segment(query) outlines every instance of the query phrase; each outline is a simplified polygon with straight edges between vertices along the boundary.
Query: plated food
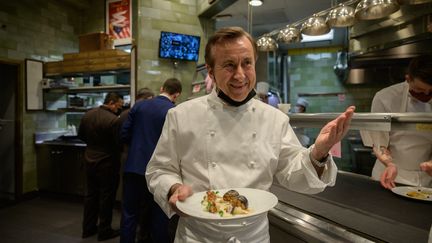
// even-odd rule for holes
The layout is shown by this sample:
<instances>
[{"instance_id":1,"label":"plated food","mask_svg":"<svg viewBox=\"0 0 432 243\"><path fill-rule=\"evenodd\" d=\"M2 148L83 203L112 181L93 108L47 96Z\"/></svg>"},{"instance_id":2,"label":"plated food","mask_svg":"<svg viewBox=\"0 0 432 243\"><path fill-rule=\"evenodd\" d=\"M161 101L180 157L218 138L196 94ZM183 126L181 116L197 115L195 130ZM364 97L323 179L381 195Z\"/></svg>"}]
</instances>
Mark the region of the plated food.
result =
<instances>
[{"instance_id":1,"label":"plated food","mask_svg":"<svg viewBox=\"0 0 432 243\"><path fill-rule=\"evenodd\" d=\"M431 192L429 192L419 189L415 190L409 191L406 193L407 196L418 199L425 199L429 198L432 194Z\"/></svg>"},{"instance_id":2,"label":"plated food","mask_svg":"<svg viewBox=\"0 0 432 243\"><path fill-rule=\"evenodd\" d=\"M176 204L177 208L184 213L192 217L205 220L228 221L251 217L265 213L274 207L275 207L278 201L277 197L272 193L268 191L250 188L229 188L225 189L216 189L197 192L183 201L177 201ZM225 202L222 207L214 204L215 208L207 210L206 207L209 206L206 198L210 190L210 197L214 197L215 201L220 201L221 199ZM225 210L222 216L218 213L221 209ZM215 211L213 213L208 210L210 210ZM228 206L226 202L230 202ZM225 199L222 198L225 194Z\"/></svg>"},{"instance_id":3,"label":"plated food","mask_svg":"<svg viewBox=\"0 0 432 243\"><path fill-rule=\"evenodd\" d=\"M432 201L432 188L419 187L407 186L399 186L401 187L396 187L392 189L392 192L401 196L402 196L414 199L426 201Z\"/></svg>"},{"instance_id":4,"label":"plated food","mask_svg":"<svg viewBox=\"0 0 432 243\"><path fill-rule=\"evenodd\" d=\"M201 203L204 211L212 213L217 214L221 217L230 217L234 215L247 214L251 212L251 210L248 206L248 201L246 197L242 195L240 195L238 191L234 190L230 190L226 192L222 195L219 191L215 191L209 190L205 194Z\"/></svg>"}]
</instances>

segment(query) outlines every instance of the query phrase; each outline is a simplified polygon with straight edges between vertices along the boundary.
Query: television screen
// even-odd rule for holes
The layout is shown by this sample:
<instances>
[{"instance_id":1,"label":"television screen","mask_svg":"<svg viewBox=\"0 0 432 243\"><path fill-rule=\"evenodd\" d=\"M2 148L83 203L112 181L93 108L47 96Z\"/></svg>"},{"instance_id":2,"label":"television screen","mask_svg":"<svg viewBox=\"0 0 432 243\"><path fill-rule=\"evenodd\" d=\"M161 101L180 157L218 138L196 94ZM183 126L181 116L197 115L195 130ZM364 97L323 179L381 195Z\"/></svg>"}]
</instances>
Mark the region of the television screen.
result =
<instances>
[{"instance_id":1,"label":"television screen","mask_svg":"<svg viewBox=\"0 0 432 243\"><path fill-rule=\"evenodd\" d=\"M161 34L159 46L159 58L175 59L193 61L198 61L200 44L200 36L195 36L189 35L170 32L161 31Z\"/></svg>"}]
</instances>

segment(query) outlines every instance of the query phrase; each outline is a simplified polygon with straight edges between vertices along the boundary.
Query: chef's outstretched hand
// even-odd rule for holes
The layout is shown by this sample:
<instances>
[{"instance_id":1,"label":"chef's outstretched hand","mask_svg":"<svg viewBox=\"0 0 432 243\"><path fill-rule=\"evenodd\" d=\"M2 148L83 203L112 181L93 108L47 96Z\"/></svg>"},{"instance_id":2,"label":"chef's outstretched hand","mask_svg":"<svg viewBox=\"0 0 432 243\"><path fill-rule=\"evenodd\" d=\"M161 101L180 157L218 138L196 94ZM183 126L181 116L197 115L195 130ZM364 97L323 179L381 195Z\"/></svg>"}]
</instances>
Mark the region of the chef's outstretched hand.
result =
<instances>
[{"instance_id":1,"label":"chef's outstretched hand","mask_svg":"<svg viewBox=\"0 0 432 243\"><path fill-rule=\"evenodd\" d=\"M179 184L175 184L171 187L170 191L170 195L168 199L169 200L169 204L172 210L176 212L179 216L188 216L182 212L177 208L176 203L178 201L184 201L185 199L193 194L191 186Z\"/></svg>"},{"instance_id":2,"label":"chef's outstretched hand","mask_svg":"<svg viewBox=\"0 0 432 243\"><path fill-rule=\"evenodd\" d=\"M325 157L333 146L335 144L341 140L346 134L349 128L353 114L354 114L355 106L350 106L340 115L335 119L326 124L321 130L315 142L315 148L312 152L315 159L319 159Z\"/></svg>"},{"instance_id":3,"label":"chef's outstretched hand","mask_svg":"<svg viewBox=\"0 0 432 243\"><path fill-rule=\"evenodd\" d=\"M420 164L420 166L421 170L425 172L431 176L432 176L432 160L430 161L424 162Z\"/></svg>"}]
</instances>

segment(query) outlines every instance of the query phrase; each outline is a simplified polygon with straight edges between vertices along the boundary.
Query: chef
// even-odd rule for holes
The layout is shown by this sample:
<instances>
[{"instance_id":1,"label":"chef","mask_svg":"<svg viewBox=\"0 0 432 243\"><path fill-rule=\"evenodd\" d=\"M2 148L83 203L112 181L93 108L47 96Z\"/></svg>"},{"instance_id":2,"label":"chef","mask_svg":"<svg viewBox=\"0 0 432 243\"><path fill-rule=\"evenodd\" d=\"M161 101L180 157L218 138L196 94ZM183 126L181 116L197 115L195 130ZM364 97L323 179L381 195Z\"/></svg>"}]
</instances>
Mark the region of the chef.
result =
<instances>
[{"instance_id":1,"label":"chef","mask_svg":"<svg viewBox=\"0 0 432 243\"><path fill-rule=\"evenodd\" d=\"M253 98L255 94L254 88L256 83L255 65L257 58L256 44L248 33L237 27L219 29L208 41L205 51L205 59L208 72L215 84L215 88L209 95L190 100L179 105L168 112L161 136L146 171L146 177L150 191L154 194L154 198L169 217L176 213L181 216L178 223L175 242L257 242L261 243L270 242L267 213L255 215L244 220L236 219L225 221L209 221L187 216L176 207L177 200L183 201L194 192L226 188L240 188L244 187L265 190L269 190L274 178L282 185L291 190L306 193L317 193L323 191L325 187L334 185L337 171L336 165L327 151L346 134L355 108L350 107L338 117L324 126L317 138L315 145L307 149L302 147L289 124L289 117L277 109ZM195 205L200 210L202 205Z\"/></svg>"},{"instance_id":2,"label":"chef","mask_svg":"<svg viewBox=\"0 0 432 243\"><path fill-rule=\"evenodd\" d=\"M307 147L310 145L310 139L306 134L305 128L303 127L293 127L294 131L302 146ZM294 112L297 113L302 113L306 112L306 108L308 107L309 103L306 99L299 97L296 102L296 104L294 108Z\"/></svg>"},{"instance_id":3,"label":"chef","mask_svg":"<svg viewBox=\"0 0 432 243\"><path fill-rule=\"evenodd\" d=\"M432 163L432 133L421 131L397 131L383 132L376 136L375 134L374 151L377 157L372 173L372 178L380 181L383 187L390 189L395 187L395 182L408 185L419 186L432 187L432 177L428 174L430 166ZM388 87L376 93L372 102L371 112L399 113L412 112L432 112L432 59L429 55L412 59L408 67L408 71L405 77L406 81Z\"/></svg>"}]
</instances>

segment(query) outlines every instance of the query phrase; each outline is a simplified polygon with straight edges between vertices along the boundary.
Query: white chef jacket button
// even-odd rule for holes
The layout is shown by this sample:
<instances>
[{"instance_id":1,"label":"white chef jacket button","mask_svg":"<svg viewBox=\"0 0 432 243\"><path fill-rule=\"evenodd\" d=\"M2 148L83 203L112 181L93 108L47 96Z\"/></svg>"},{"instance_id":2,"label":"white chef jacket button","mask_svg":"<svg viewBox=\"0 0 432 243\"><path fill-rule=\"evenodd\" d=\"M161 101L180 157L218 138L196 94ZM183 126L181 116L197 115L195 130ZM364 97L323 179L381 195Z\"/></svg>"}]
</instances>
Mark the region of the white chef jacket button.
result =
<instances>
[{"instance_id":1,"label":"white chef jacket button","mask_svg":"<svg viewBox=\"0 0 432 243\"><path fill-rule=\"evenodd\" d=\"M256 134L257 136L256 132L253 132L252 135L253 138L256 138Z\"/></svg>"},{"instance_id":2,"label":"white chef jacket button","mask_svg":"<svg viewBox=\"0 0 432 243\"><path fill-rule=\"evenodd\" d=\"M252 111L255 111L257 109L254 107L252 107Z\"/></svg>"},{"instance_id":3,"label":"white chef jacket button","mask_svg":"<svg viewBox=\"0 0 432 243\"><path fill-rule=\"evenodd\" d=\"M253 161L249 161L251 162L249 163L251 168L255 168L255 164L257 164Z\"/></svg>"},{"instance_id":4,"label":"white chef jacket button","mask_svg":"<svg viewBox=\"0 0 432 243\"><path fill-rule=\"evenodd\" d=\"M216 165L216 162L211 162L212 167L216 167L217 163Z\"/></svg>"},{"instance_id":5,"label":"white chef jacket button","mask_svg":"<svg viewBox=\"0 0 432 243\"><path fill-rule=\"evenodd\" d=\"M215 132L214 131L210 131L210 134L213 138L215 134Z\"/></svg>"}]
</instances>

